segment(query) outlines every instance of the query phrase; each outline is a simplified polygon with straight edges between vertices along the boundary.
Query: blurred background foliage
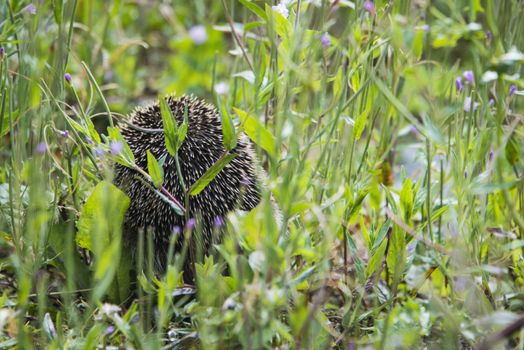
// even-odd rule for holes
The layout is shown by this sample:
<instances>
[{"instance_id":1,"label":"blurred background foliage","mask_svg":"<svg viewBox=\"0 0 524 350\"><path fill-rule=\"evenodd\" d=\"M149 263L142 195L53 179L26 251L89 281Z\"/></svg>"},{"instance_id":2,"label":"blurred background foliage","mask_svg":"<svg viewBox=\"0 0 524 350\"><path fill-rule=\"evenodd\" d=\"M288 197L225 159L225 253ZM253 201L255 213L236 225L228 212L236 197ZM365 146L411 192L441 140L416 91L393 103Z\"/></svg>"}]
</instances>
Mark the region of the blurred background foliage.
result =
<instances>
[{"instance_id":1,"label":"blurred background foliage","mask_svg":"<svg viewBox=\"0 0 524 350\"><path fill-rule=\"evenodd\" d=\"M64 0L31 2L12 0L0 4L0 348L192 348L357 348L398 349L523 348L524 246L523 108L524 4L517 0L438 0L360 1L337 0L111 1ZM139 271L138 281L129 280L120 243L121 220L128 200L112 183L114 161L126 161L111 145L123 141L107 116L110 110L116 122L139 105L173 92L198 96L219 105L221 113L229 113L254 142L260 162L268 173L263 204L251 213L232 215L228 220L229 233L215 255L197 267L197 295L193 299L181 296L180 272L174 264L163 277ZM271 195L281 209L284 225L275 223ZM130 289L137 290L137 298L127 299Z\"/></svg>"}]
</instances>

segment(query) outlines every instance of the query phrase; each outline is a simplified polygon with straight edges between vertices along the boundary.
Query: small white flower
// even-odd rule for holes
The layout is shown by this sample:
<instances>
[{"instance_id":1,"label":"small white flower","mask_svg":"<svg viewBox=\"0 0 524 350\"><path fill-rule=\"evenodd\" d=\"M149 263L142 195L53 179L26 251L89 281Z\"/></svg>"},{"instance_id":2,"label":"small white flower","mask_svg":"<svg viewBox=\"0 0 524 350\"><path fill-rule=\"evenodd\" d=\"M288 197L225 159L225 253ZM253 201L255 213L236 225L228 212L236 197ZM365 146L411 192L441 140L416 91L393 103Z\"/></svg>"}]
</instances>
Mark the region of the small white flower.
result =
<instances>
[{"instance_id":1,"label":"small white flower","mask_svg":"<svg viewBox=\"0 0 524 350\"><path fill-rule=\"evenodd\" d=\"M0 332L3 331L4 327L12 321L16 316L15 312L9 309L3 308L5 309L0 309Z\"/></svg>"},{"instance_id":2,"label":"small white flower","mask_svg":"<svg viewBox=\"0 0 524 350\"><path fill-rule=\"evenodd\" d=\"M266 296L269 302L274 303L279 300L283 298L284 295L282 290L280 289L275 288L271 288L266 290Z\"/></svg>"},{"instance_id":3,"label":"small white flower","mask_svg":"<svg viewBox=\"0 0 524 350\"><path fill-rule=\"evenodd\" d=\"M471 107L473 107L473 111L476 111L480 103L474 102L472 106L472 100L469 96L465 98L464 103L464 110L465 112L469 112L471 111Z\"/></svg>"},{"instance_id":4,"label":"small white flower","mask_svg":"<svg viewBox=\"0 0 524 350\"><path fill-rule=\"evenodd\" d=\"M229 89L229 87L227 83L222 81L222 82L217 83L214 88L215 92L220 95L225 95L228 93Z\"/></svg>"},{"instance_id":5,"label":"small white flower","mask_svg":"<svg viewBox=\"0 0 524 350\"><path fill-rule=\"evenodd\" d=\"M57 337L57 333L53 322L49 313L45 313L43 323L44 327L43 327L48 336L54 339Z\"/></svg>"},{"instance_id":6,"label":"small white flower","mask_svg":"<svg viewBox=\"0 0 524 350\"><path fill-rule=\"evenodd\" d=\"M233 296L226 299L222 307L222 310L226 311L229 310L233 310L237 309L240 305L234 300Z\"/></svg>"},{"instance_id":7,"label":"small white flower","mask_svg":"<svg viewBox=\"0 0 524 350\"><path fill-rule=\"evenodd\" d=\"M258 250L251 253L248 259L249 264L252 269L257 271L261 271L263 267L265 260L265 256L263 252Z\"/></svg>"},{"instance_id":8,"label":"small white flower","mask_svg":"<svg viewBox=\"0 0 524 350\"><path fill-rule=\"evenodd\" d=\"M277 12L281 14L283 17L288 18L289 14L289 12L284 2L282 2L277 5L272 6L272 9Z\"/></svg>"},{"instance_id":9,"label":"small white flower","mask_svg":"<svg viewBox=\"0 0 524 350\"><path fill-rule=\"evenodd\" d=\"M194 44L199 45L204 43L207 41L208 37L206 28L202 25L198 25L191 28L190 28L188 33L190 37Z\"/></svg>"},{"instance_id":10,"label":"small white flower","mask_svg":"<svg viewBox=\"0 0 524 350\"><path fill-rule=\"evenodd\" d=\"M103 316L111 317L118 314L121 310L119 306L107 303L104 303L100 308L97 315L96 314L95 319L99 320L103 318Z\"/></svg>"},{"instance_id":11,"label":"small white flower","mask_svg":"<svg viewBox=\"0 0 524 350\"><path fill-rule=\"evenodd\" d=\"M288 121L286 121L282 129L281 134L282 137L285 138L290 137L293 132L293 125Z\"/></svg>"}]
</instances>

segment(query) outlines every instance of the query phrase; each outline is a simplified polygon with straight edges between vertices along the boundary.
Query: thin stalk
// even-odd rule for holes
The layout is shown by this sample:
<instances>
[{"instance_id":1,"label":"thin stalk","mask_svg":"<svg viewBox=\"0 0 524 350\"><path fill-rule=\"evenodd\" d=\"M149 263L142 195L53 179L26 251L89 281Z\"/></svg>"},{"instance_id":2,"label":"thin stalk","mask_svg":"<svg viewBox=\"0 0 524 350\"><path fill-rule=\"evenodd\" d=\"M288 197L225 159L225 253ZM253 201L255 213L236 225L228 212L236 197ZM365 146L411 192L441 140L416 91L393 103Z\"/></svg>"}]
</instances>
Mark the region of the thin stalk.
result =
<instances>
[{"instance_id":1,"label":"thin stalk","mask_svg":"<svg viewBox=\"0 0 524 350\"><path fill-rule=\"evenodd\" d=\"M426 184L427 188L426 205L428 225L427 224L428 230L428 235L429 239L433 242L433 237L431 219L431 155L430 142L429 138L426 138L426 146L427 168L427 176L426 178L427 182Z\"/></svg>"},{"instance_id":2,"label":"thin stalk","mask_svg":"<svg viewBox=\"0 0 524 350\"><path fill-rule=\"evenodd\" d=\"M251 71L255 72L254 66L243 43L238 34L236 31L233 21L229 13L227 5L226 6L225 0L221 0L224 9L224 13L227 21L230 26L232 34L235 40L240 47L243 55L245 59L251 70Z\"/></svg>"},{"instance_id":3,"label":"thin stalk","mask_svg":"<svg viewBox=\"0 0 524 350\"><path fill-rule=\"evenodd\" d=\"M110 127L114 127L114 125L111 111L107 102L96 80L89 69L86 63L82 61L81 63L89 78L89 79L94 86L97 92L108 115L108 120Z\"/></svg>"}]
</instances>

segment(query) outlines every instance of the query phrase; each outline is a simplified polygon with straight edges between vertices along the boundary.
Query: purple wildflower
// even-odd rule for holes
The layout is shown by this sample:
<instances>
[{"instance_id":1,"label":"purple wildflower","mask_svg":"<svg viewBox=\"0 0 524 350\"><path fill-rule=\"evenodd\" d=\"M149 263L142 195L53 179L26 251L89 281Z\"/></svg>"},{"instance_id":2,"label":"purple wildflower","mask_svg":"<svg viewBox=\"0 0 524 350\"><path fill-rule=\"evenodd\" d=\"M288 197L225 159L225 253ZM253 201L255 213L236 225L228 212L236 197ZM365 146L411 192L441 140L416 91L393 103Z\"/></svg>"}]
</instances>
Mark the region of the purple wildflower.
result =
<instances>
[{"instance_id":1,"label":"purple wildflower","mask_svg":"<svg viewBox=\"0 0 524 350\"><path fill-rule=\"evenodd\" d=\"M462 91L463 87L462 79L461 77L457 77L455 80L455 83L456 89L458 92Z\"/></svg>"},{"instance_id":2,"label":"purple wildflower","mask_svg":"<svg viewBox=\"0 0 524 350\"><path fill-rule=\"evenodd\" d=\"M66 83L71 83L71 75L69 73L65 73L64 75L64 79L68 82Z\"/></svg>"},{"instance_id":3,"label":"purple wildflower","mask_svg":"<svg viewBox=\"0 0 524 350\"><path fill-rule=\"evenodd\" d=\"M410 125L409 129L410 133L414 134L412 135L416 135L418 134L418 130L416 126L414 125Z\"/></svg>"},{"instance_id":4,"label":"purple wildflower","mask_svg":"<svg viewBox=\"0 0 524 350\"><path fill-rule=\"evenodd\" d=\"M35 149L37 153L41 155L45 153L47 149L47 145L43 142L41 142L37 144Z\"/></svg>"},{"instance_id":5,"label":"purple wildflower","mask_svg":"<svg viewBox=\"0 0 524 350\"><path fill-rule=\"evenodd\" d=\"M472 98L468 96L468 97L465 98L464 103L464 110L465 112L469 112L471 111L471 107L473 107L473 111L476 111L479 105L479 103L475 102L472 105Z\"/></svg>"},{"instance_id":6,"label":"purple wildflower","mask_svg":"<svg viewBox=\"0 0 524 350\"><path fill-rule=\"evenodd\" d=\"M61 136L64 138L68 138L69 136L69 132L66 128L66 130L61 131Z\"/></svg>"},{"instance_id":7,"label":"purple wildflower","mask_svg":"<svg viewBox=\"0 0 524 350\"><path fill-rule=\"evenodd\" d=\"M320 41L324 49L326 49L330 46L331 42L331 41L330 37L328 33L323 33L320 38Z\"/></svg>"},{"instance_id":8,"label":"purple wildflower","mask_svg":"<svg viewBox=\"0 0 524 350\"><path fill-rule=\"evenodd\" d=\"M466 169L464 172L464 178L467 178L468 176L468 172Z\"/></svg>"},{"instance_id":9,"label":"purple wildflower","mask_svg":"<svg viewBox=\"0 0 524 350\"><path fill-rule=\"evenodd\" d=\"M489 155L489 161L492 161L494 156L494 151L492 150L490 150Z\"/></svg>"},{"instance_id":10,"label":"purple wildflower","mask_svg":"<svg viewBox=\"0 0 524 350\"><path fill-rule=\"evenodd\" d=\"M104 335L110 335L115 331L115 327L111 325L107 327L104 332Z\"/></svg>"},{"instance_id":11,"label":"purple wildflower","mask_svg":"<svg viewBox=\"0 0 524 350\"><path fill-rule=\"evenodd\" d=\"M94 144L94 143L91 137L90 136L86 136L85 139L87 144Z\"/></svg>"},{"instance_id":12,"label":"purple wildflower","mask_svg":"<svg viewBox=\"0 0 524 350\"><path fill-rule=\"evenodd\" d=\"M204 43L207 41L208 37L206 29L203 25L198 25L191 28L190 28L188 33L190 37L194 44L199 45Z\"/></svg>"},{"instance_id":13,"label":"purple wildflower","mask_svg":"<svg viewBox=\"0 0 524 350\"><path fill-rule=\"evenodd\" d=\"M364 10L368 12L372 15L374 16L376 14L376 10L375 6L373 2L369 0L366 0L363 5Z\"/></svg>"},{"instance_id":14,"label":"purple wildflower","mask_svg":"<svg viewBox=\"0 0 524 350\"><path fill-rule=\"evenodd\" d=\"M493 36L492 32L488 30L488 31L485 32L485 40L489 42L491 42L491 41L493 37Z\"/></svg>"},{"instance_id":15,"label":"purple wildflower","mask_svg":"<svg viewBox=\"0 0 524 350\"><path fill-rule=\"evenodd\" d=\"M5 53L5 49L4 47L0 47L0 59L2 59L4 57Z\"/></svg>"},{"instance_id":16,"label":"purple wildflower","mask_svg":"<svg viewBox=\"0 0 524 350\"><path fill-rule=\"evenodd\" d=\"M223 226L224 226L225 222L223 217L221 216L216 216L214 219L214 226L215 228L219 228Z\"/></svg>"},{"instance_id":17,"label":"purple wildflower","mask_svg":"<svg viewBox=\"0 0 524 350\"><path fill-rule=\"evenodd\" d=\"M490 98L488 102L488 105L491 107L495 105L495 100L492 98Z\"/></svg>"},{"instance_id":18,"label":"purple wildflower","mask_svg":"<svg viewBox=\"0 0 524 350\"><path fill-rule=\"evenodd\" d=\"M104 155L105 153L105 152L104 148L100 145L94 149L94 152L96 156L100 156L99 157Z\"/></svg>"},{"instance_id":19,"label":"purple wildflower","mask_svg":"<svg viewBox=\"0 0 524 350\"><path fill-rule=\"evenodd\" d=\"M463 76L467 83L472 84L474 83L474 73L470 70L468 70L463 72Z\"/></svg>"},{"instance_id":20,"label":"purple wildflower","mask_svg":"<svg viewBox=\"0 0 524 350\"><path fill-rule=\"evenodd\" d=\"M453 289L458 292L464 292L468 286L468 281L465 277L461 276L457 276L459 277L456 277L455 276Z\"/></svg>"},{"instance_id":21,"label":"purple wildflower","mask_svg":"<svg viewBox=\"0 0 524 350\"><path fill-rule=\"evenodd\" d=\"M228 93L229 89L229 87L227 83L222 81L222 82L217 83L214 88L215 92L220 95L225 95Z\"/></svg>"},{"instance_id":22,"label":"purple wildflower","mask_svg":"<svg viewBox=\"0 0 524 350\"><path fill-rule=\"evenodd\" d=\"M118 141L111 141L109 146L112 154L115 155L119 155L123 148L123 146L122 142Z\"/></svg>"},{"instance_id":23,"label":"purple wildflower","mask_svg":"<svg viewBox=\"0 0 524 350\"><path fill-rule=\"evenodd\" d=\"M513 84L511 86L510 84L509 91L509 95L510 97L514 95L517 90L517 86Z\"/></svg>"},{"instance_id":24,"label":"purple wildflower","mask_svg":"<svg viewBox=\"0 0 524 350\"><path fill-rule=\"evenodd\" d=\"M181 232L181 230L180 226L176 225L172 228L172 233L171 231L172 235L178 236L176 235L179 235Z\"/></svg>"},{"instance_id":25,"label":"purple wildflower","mask_svg":"<svg viewBox=\"0 0 524 350\"><path fill-rule=\"evenodd\" d=\"M191 231L192 230L195 228L196 224L196 220L193 218L191 218L187 221L186 225L186 229Z\"/></svg>"},{"instance_id":26,"label":"purple wildflower","mask_svg":"<svg viewBox=\"0 0 524 350\"><path fill-rule=\"evenodd\" d=\"M37 11L36 6L34 4L30 3L30 4L26 6L23 10L28 13L32 15L35 15Z\"/></svg>"}]
</instances>

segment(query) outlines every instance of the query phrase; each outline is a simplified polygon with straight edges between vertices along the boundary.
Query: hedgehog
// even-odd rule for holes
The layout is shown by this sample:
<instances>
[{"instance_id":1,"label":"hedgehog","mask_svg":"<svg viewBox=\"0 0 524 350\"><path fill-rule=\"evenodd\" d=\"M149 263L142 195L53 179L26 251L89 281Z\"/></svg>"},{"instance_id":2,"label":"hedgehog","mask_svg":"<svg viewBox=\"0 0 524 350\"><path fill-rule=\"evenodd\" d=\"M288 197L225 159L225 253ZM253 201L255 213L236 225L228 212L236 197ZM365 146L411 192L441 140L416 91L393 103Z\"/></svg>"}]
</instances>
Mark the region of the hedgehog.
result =
<instances>
[{"instance_id":1,"label":"hedgehog","mask_svg":"<svg viewBox=\"0 0 524 350\"><path fill-rule=\"evenodd\" d=\"M240 133L236 146L230 152L236 155L197 196L190 196L187 211L183 216L176 213L170 204L162 200L152 188L139 179L136 170L120 165L116 166L115 184L130 197L130 205L125 217L123 232L124 247L131 250L133 257L138 245L138 236L141 231L146 235L151 234L154 250L154 272L164 273L167 267L168 249L171 237L175 233L175 253L183 251L186 229L192 229L199 232L190 236L187 252L183 267L185 283L194 283L194 264L197 260L197 254L209 255L214 244L220 242L224 233L223 220L228 213L237 210L250 211L258 205L261 199L258 165L252 145L247 135ZM195 183L226 151L223 142L221 118L216 108L202 100L191 96L183 96L179 98L168 96L166 101L178 125L182 123L186 114L188 122L187 135L177 154L184 183L188 187ZM119 127L122 135L128 144L136 159L136 164L143 169L147 169L147 149L151 152L157 160L163 159L164 182L162 186L180 202L184 204L185 194L177 170L175 157L170 156L166 148L159 102L157 101L149 105L135 109L130 115L127 122Z\"/></svg>"}]
</instances>

